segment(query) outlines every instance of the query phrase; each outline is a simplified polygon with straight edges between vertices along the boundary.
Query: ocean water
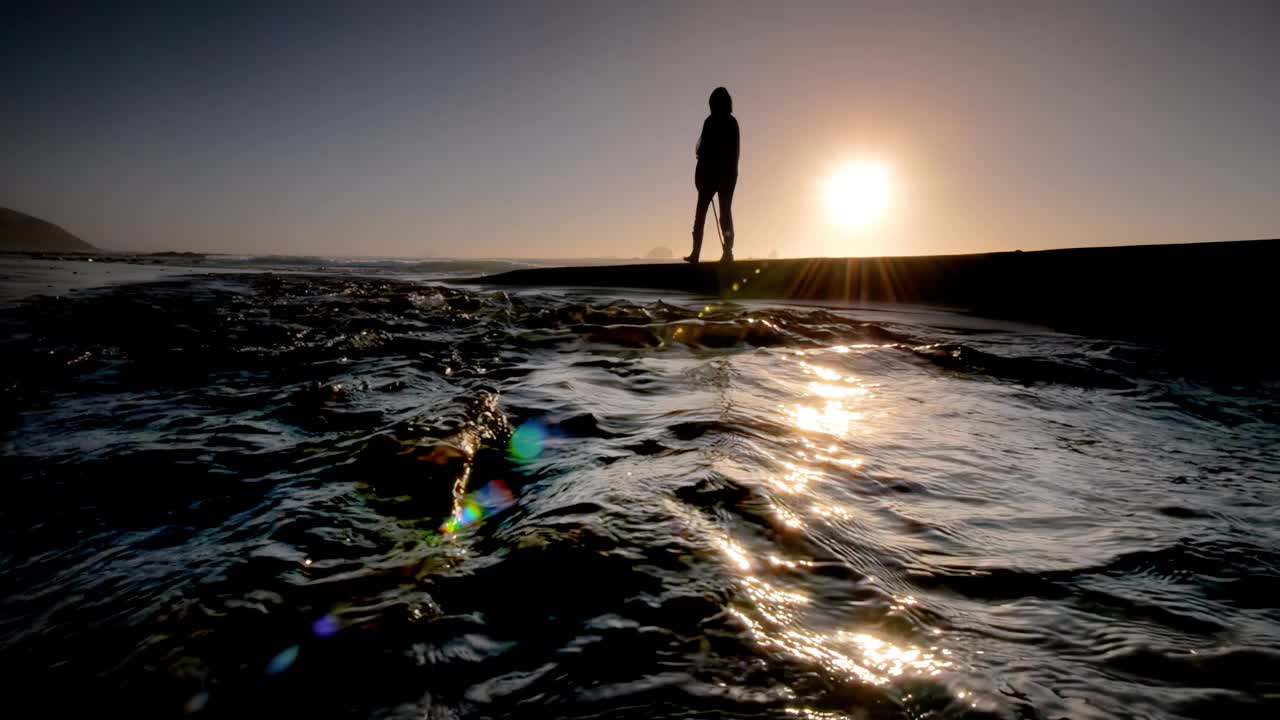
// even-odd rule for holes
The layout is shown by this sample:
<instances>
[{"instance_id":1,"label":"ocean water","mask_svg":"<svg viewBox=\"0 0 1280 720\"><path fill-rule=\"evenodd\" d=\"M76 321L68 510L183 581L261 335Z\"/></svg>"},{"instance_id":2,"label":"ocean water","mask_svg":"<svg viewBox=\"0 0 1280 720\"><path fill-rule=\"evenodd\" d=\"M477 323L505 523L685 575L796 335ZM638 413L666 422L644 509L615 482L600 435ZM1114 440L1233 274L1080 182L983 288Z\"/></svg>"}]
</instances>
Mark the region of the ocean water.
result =
<instances>
[{"instance_id":1,"label":"ocean water","mask_svg":"<svg viewBox=\"0 0 1280 720\"><path fill-rule=\"evenodd\" d=\"M8 711L32 706L51 716L120 709L130 717L625 718L1153 718L1274 717L1280 703L1280 382L1266 371L1237 372L1230 358L1249 344L1223 341L1220 365L1184 364L1170 348L1068 334L930 308L798 305L688 296L541 288L518 291L452 284L457 277L516 265L272 258L164 258L131 263L9 259L0 264L0 469L0 662Z\"/></svg>"}]
</instances>

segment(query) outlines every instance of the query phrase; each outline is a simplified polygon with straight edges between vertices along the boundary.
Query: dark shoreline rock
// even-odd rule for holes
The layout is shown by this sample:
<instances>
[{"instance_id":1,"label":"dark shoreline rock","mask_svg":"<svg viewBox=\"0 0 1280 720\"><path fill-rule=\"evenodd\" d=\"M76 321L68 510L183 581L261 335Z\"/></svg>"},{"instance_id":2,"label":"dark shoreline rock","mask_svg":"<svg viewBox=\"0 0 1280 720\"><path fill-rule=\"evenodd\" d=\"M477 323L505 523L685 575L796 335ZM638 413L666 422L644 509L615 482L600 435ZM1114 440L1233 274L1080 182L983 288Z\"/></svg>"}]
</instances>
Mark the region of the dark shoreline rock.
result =
<instances>
[{"instance_id":1,"label":"dark shoreline rock","mask_svg":"<svg viewBox=\"0 0 1280 720\"><path fill-rule=\"evenodd\" d=\"M1275 271L1280 267L1280 239L1227 242L1080 248L1026 252L904 257L779 259L681 265L667 263L524 269L459 282L500 286L547 286L627 288L680 291L735 299L779 299L844 303L909 303L962 309L988 316L1042 324L1068 331L1181 339L1197 342L1241 332L1254 336L1264 328L1263 316L1274 310Z\"/></svg>"}]
</instances>

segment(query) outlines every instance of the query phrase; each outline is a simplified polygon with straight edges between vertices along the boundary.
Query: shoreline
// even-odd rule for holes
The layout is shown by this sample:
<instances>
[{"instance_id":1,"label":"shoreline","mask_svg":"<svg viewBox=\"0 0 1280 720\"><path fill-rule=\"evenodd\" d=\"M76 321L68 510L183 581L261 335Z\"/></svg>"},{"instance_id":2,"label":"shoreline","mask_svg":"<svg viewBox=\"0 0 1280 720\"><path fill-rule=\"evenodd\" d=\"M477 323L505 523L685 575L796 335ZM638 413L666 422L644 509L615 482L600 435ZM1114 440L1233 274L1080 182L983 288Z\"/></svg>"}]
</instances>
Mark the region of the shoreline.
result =
<instances>
[{"instance_id":1,"label":"shoreline","mask_svg":"<svg viewBox=\"0 0 1280 720\"><path fill-rule=\"evenodd\" d=\"M1203 333L1207 322L1215 329L1250 329L1275 302L1273 287L1280 269L1280 239L1224 242L1100 247L932 256L743 260L724 266L708 261L694 265L659 263L521 269L454 282L506 286L610 287L674 291L733 298L924 304L960 309L988 316L1041 323L1065 330L1175 339L1188 332Z\"/></svg>"}]
</instances>

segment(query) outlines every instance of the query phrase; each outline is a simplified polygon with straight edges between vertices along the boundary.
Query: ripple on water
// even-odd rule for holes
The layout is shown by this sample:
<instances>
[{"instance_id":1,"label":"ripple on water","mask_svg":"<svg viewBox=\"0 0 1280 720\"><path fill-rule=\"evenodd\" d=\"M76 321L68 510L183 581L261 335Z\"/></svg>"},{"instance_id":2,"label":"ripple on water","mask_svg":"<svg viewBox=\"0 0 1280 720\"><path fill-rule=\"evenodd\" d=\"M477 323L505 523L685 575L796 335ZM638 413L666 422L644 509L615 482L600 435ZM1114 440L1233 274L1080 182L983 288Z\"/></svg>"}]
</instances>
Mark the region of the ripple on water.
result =
<instances>
[{"instance_id":1,"label":"ripple on water","mask_svg":"<svg viewBox=\"0 0 1280 720\"><path fill-rule=\"evenodd\" d=\"M1280 587L1276 386L1183 374L1161 351L1029 329L1021 332L903 312L503 293L347 276L258 274L195 277L85 291L70 299L36 298L2 311L3 466L11 495L0 507L1 563L9 588L0 599L0 655L19 696L53 685L77 691L40 696L56 712L128 706L134 714L486 717L1203 717L1260 715L1276 707L1280 620L1270 599Z\"/></svg>"}]
</instances>

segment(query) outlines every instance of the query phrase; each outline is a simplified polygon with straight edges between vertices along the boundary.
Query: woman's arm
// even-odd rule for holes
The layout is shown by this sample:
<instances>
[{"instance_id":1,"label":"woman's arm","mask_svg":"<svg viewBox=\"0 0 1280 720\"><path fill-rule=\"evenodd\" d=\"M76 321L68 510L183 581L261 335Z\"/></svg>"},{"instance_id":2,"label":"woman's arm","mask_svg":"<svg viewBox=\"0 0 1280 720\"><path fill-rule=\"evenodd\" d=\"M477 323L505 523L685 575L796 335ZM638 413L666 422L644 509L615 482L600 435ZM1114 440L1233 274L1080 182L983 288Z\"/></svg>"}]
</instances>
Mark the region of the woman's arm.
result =
<instances>
[{"instance_id":1,"label":"woman's arm","mask_svg":"<svg viewBox=\"0 0 1280 720\"><path fill-rule=\"evenodd\" d=\"M695 147L695 157L700 159L703 145L708 135L708 133L711 117L709 116L704 121L701 132Z\"/></svg>"},{"instance_id":2,"label":"woman's arm","mask_svg":"<svg viewBox=\"0 0 1280 720\"><path fill-rule=\"evenodd\" d=\"M732 122L729 134L729 150L728 155L732 160L732 166L736 172L738 166L740 147L740 132L738 123L735 118L731 118Z\"/></svg>"}]
</instances>

